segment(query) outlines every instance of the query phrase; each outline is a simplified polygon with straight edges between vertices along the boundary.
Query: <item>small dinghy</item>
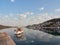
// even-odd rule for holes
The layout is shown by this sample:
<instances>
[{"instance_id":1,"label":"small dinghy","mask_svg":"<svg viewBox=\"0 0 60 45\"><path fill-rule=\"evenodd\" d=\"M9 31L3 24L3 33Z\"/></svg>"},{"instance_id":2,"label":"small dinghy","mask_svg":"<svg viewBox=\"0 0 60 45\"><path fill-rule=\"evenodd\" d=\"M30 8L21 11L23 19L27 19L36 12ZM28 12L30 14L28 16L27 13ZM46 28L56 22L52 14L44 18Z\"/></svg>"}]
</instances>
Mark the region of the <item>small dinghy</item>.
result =
<instances>
[{"instance_id":1,"label":"small dinghy","mask_svg":"<svg viewBox=\"0 0 60 45\"><path fill-rule=\"evenodd\" d=\"M14 29L16 37L22 37L23 31L21 28L17 28L15 31Z\"/></svg>"}]
</instances>

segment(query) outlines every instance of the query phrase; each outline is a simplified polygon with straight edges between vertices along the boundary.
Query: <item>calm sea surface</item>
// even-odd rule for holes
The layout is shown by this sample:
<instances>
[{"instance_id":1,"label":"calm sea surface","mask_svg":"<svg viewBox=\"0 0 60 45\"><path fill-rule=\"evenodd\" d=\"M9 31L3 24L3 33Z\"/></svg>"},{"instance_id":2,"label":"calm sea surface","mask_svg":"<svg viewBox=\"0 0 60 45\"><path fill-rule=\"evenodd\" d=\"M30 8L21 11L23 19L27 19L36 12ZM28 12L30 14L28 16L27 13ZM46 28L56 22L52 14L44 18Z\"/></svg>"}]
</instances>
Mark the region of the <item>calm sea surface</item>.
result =
<instances>
[{"instance_id":1,"label":"calm sea surface","mask_svg":"<svg viewBox=\"0 0 60 45\"><path fill-rule=\"evenodd\" d=\"M17 45L60 45L60 36L55 36L45 33L41 31L39 31L28 29L25 28L21 29L25 32L23 32L23 36L21 38L17 38L14 34L14 29L10 28L9 29L5 29L0 31L1 32L7 32L9 34L16 44Z\"/></svg>"}]
</instances>

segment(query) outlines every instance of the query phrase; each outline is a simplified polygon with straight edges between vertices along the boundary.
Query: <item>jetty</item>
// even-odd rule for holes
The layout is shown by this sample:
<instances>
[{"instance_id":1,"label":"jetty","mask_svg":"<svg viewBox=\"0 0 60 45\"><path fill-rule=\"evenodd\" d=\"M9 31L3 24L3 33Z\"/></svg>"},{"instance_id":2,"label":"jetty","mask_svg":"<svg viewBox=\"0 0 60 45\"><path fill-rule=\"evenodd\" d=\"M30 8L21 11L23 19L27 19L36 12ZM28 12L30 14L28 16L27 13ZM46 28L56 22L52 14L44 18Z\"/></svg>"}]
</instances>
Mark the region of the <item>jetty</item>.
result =
<instances>
[{"instance_id":1,"label":"jetty","mask_svg":"<svg viewBox=\"0 0 60 45\"><path fill-rule=\"evenodd\" d=\"M0 32L0 45L16 45L9 35L8 34L4 32Z\"/></svg>"}]
</instances>

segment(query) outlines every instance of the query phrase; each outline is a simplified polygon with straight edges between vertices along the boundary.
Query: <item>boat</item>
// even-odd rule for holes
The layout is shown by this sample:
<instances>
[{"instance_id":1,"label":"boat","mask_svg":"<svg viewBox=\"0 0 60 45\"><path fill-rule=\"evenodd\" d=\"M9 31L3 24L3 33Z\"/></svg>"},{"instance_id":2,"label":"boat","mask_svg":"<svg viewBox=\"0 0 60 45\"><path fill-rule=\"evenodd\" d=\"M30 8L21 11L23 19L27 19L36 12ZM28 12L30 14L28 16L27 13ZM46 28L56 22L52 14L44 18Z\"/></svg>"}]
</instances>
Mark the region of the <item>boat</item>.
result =
<instances>
[{"instance_id":1,"label":"boat","mask_svg":"<svg viewBox=\"0 0 60 45\"><path fill-rule=\"evenodd\" d=\"M14 29L16 37L22 37L23 33L23 30L21 28L17 28L15 31Z\"/></svg>"}]
</instances>

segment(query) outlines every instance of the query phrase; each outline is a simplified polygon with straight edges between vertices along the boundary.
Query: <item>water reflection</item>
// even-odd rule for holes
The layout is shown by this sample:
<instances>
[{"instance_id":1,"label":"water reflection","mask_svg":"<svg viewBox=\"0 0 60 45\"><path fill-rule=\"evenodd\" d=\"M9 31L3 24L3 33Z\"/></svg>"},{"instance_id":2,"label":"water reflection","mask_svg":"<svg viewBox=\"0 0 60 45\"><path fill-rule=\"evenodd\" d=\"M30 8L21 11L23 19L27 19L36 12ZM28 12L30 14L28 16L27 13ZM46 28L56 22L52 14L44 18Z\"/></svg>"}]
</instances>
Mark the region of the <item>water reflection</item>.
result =
<instances>
[{"instance_id":1,"label":"water reflection","mask_svg":"<svg viewBox=\"0 0 60 45\"><path fill-rule=\"evenodd\" d=\"M59 36L60 36L60 28L58 27L54 28L56 27L52 27L48 28L43 28L43 30L41 31L48 33L52 35Z\"/></svg>"},{"instance_id":2,"label":"water reflection","mask_svg":"<svg viewBox=\"0 0 60 45\"><path fill-rule=\"evenodd\" d=\"M0 31L1 32L7 32L15 42L16 44L17 45L59 45L60 43L60 36L55 36L45 33L41 31L39 31L28 29L24 28L23 31L23 36L20 38L16 37L14 33L14 29L10 29L12 28L8 29L5 29Z\"/></svg>"},{"instance_id":3,"label":"water reflection","mask_svg":"<svg viewBox=\"0 0 60 45\"><path fill-rule=\"evenodd\" d=\"M19 41L23 40L23 33L21 36L15 35L14 34L15 40L21 40Z\"/></svg>"}]
</instances>

